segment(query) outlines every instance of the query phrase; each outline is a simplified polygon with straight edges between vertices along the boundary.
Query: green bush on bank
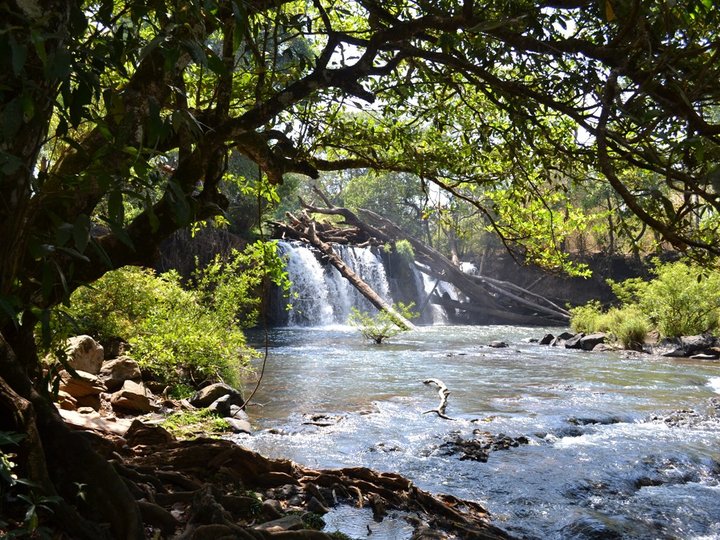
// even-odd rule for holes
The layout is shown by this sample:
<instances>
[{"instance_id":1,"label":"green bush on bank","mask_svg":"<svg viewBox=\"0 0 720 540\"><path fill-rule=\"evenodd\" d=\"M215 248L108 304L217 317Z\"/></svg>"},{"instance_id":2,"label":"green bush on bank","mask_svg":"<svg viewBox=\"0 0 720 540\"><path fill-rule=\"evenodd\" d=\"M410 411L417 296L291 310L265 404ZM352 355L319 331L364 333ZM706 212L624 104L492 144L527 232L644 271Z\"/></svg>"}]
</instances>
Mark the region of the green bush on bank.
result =
<instances>
[{"instance_id":1,"label":"green bush on bank","mask_svg":"<svg viewBox=\"0 0 720 540\"><path fill-rule=\"evenodd\" d=\"M238 386L241 372L255 352L247 346L242 328L256 324L261 298L263 280L268 279L284 287L287 278L273 244L256 243L249 246L242 252L234 252L226 262L216 258L207 268L196 272L192 288L184 288L177 273L171 271L158 276L151 270L134 267L127 267L109 272L90 286L78 289L71 297L69 306L54 314L54 325L59 339L78 333L88 334L102 342L121 337L130 344L133 356L142 368L180 393L187 393L204 381L222 381L234 386Z\"/></svg>"},{"instance_id":2,"label":"green bush on bank","mask_svg":"<svg viewBox=\"0 0 720 540\"><path fill-rule=\"evenodd\" d=\"M720 274L684 262L656 263L653 271L654 277L651 281L634 278L618 283L609 281L613 291L620 301L622 306L604 311L599 302L595 301L571 309L571 325L574 331L587 333L600 332L609 333L627 348L642 342L651 330L656 330L664 337L701 334L709 332L717 334L720 330Z\"/></svg>"}]
</instances>

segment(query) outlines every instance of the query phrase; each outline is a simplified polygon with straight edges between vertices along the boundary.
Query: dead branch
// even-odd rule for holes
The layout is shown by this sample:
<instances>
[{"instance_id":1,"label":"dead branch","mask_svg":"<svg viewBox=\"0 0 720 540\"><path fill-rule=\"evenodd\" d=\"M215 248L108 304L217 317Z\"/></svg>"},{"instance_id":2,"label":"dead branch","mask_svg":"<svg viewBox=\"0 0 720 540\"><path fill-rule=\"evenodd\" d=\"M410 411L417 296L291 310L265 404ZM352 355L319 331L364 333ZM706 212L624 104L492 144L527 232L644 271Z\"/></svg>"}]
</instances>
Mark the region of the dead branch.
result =
<instances>
[{"instance_id":1,"label":"dead branch","mask_svg":"<svg viewBox=\"0 0 720 540\"><path fill-rule=\"evenodd\" d=\"M441 380L432 378L423 381L423 384L428 385L434 385L438 387L438 393L440 401L437 408L426 411L423 414L434 412L441 418L449 420L454 420L445 414L445 413L450 392L445 384Z\"/></svg>"}]
</instances>

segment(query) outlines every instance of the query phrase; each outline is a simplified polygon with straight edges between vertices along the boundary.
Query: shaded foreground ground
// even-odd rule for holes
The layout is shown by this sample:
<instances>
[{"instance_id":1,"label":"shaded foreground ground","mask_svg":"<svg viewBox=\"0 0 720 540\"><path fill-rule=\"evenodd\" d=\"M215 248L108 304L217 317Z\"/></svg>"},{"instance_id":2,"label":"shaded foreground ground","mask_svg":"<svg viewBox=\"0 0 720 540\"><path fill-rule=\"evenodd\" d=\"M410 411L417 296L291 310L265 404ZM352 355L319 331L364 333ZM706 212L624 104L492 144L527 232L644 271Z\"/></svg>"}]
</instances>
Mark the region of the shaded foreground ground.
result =
<instances>
[{"instance_id":1,"label":"shaded foreground ground","mask_svg":"<svg viewBox=\"0 0 720 540\"><path fill-rule=\"evenodd\" d=\"M487 511L478 504L443 495L435 496L416 487L408 480L396 474L380 473L361 467L332 470L313 470L285 460L271 460L226 440L200 439L189 441L174 441L165 430L136 422L123 439L94 438L95 445L112 461L140 504L148 538L172 538L192 540L244 539L325 540L331 536L312 528L322 528L321 516L330 507L338 505L369 506L376 521L382 520L388 512L401 511L414 530L413 539L432 538L504 539L510 536L490 523Z\"/></svg>"}]
</instances>

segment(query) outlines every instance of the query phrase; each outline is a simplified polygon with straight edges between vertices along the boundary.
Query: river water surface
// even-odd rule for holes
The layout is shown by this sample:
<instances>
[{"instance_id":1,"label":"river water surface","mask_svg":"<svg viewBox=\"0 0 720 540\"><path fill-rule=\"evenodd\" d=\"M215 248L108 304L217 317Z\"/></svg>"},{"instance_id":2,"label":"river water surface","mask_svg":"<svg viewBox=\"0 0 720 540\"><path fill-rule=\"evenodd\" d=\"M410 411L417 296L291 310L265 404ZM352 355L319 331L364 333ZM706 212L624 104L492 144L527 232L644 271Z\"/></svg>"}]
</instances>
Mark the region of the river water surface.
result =
<instances>
[{"instance_id":1,"label":"river water surface","mask_svg":"<svg viewBox=\"0 0 720 540\"><path fill-rule=\"evenodd\" d=\"M287 458L307 466L329 468L361 465L405 475L421 488L481 502L492 514L496 525L521 538L552 538L720 539L720 421L715 399L720 391L720 364L699 360L673 359L617 352L589 353L528 343L528 338L541 337L546 329L497 326L433 326L400 335L382 346L366 342L350 327L287 328L271 330L269 357L263 382L249 413L258 432L235 439L266 456ZM477 431L527 438L530 443L490 453L487 463L462 459L441 445L458 437L471 440ZM332 512L326 518L328 530L340 530L356 538L367 538L367 514ZM429 378L441 379L451 391L446 420L423 412L438 406L437 391L421 382ZM372 525L375 539L407 539L409 529L400 518ZM487 347L492 340L505 340L510 347L498 349Z\"/></svg>"}]
</instances>

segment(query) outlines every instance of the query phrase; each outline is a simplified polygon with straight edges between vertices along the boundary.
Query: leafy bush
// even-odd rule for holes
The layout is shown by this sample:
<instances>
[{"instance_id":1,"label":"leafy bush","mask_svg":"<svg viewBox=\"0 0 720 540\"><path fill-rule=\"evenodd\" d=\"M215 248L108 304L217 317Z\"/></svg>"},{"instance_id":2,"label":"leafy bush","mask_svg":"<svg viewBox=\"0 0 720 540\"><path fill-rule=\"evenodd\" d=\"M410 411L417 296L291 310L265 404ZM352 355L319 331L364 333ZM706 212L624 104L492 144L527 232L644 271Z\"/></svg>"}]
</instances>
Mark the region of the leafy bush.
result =
<instances>
[{"instance_id":1,"label":"leafy bush","mask_svg":"<svg viewBox=\"0 0 720 540\"><path fill-rule=\"evenodd\" d=\"M580 332L589 334L598 331L598 321L602 314L602 308L599 301L590 301L589 303L581 306L574 307L570 309L571 320L570 321L571 327L575 332L580 333Z\"/></svg>"},{"instance_id":2,"label":"leafy bush","mask_svg":"<svg viewBox=\"0 0 720 540\"><path fill-rule=\"evenodd\" d=\"M140 366L182 393L204 381L223 381L233 385L238 385L240 372L254 352L246 346L241 328L255 324L261 299L261 285L265 278L287 288L287 278L273 244L256 243L248 246L244 252L234 252L227 261L215 260L206 268L195 273L195 289L189 290L182 287L179 276L172 271L158 276L151 270L129 267L109 272L90 286L79 289L72 295L69 308L54 313L55 327L59 338L86 332L102 342L116 337L128 341Z\"/></svg>"},{"instance_id":3,"label":"leafy bush","mask_svg":"<svg viewBox=\"0 0 720 540\"><path fill-rule=\"evenodd\" d=\"M654 271L656 277L647 284L641 291L638 302L639 307L650 319L662 335L669 337L699 334L709 332L717 333L720 316L720 272L708 272L696 266L679 262L657 265Z\"/></svg>"},{"instance_id":4,"label":"leafy bush","mask_svg":"<svg viewBox=\"0 0 720 540\"><path fill-rule=\"evenodd\" d=\"M380 311L373 315L352 308L348 322L359 329L362 335L378 344L407 330L399 324L395 316L386 311ZM401 303L393 305L393 309L405 318L408 319L418 316L412 311L413 303L408 305Z\"/></svg>"},{"instance_id":5,"label":"leafy bush","mask_svg":"<svg viewBox=\"0 0 720 540\"><path fill-rule=\"evenodd\" d=\"M650 281L634 278L618 283L610 281L611 288L624 306L603 312L599 303L595 301L571 309L571 327L578 332L609 332L626 347L633 348L643 341L649 330L657 329L661 335L668 337L699 334L709 332L718 333L720 317L720 274L714 272L710 273L696 266L682 262L661 264L657 262L654 271L655 277Z\"/></svg>"}]
</instances>

